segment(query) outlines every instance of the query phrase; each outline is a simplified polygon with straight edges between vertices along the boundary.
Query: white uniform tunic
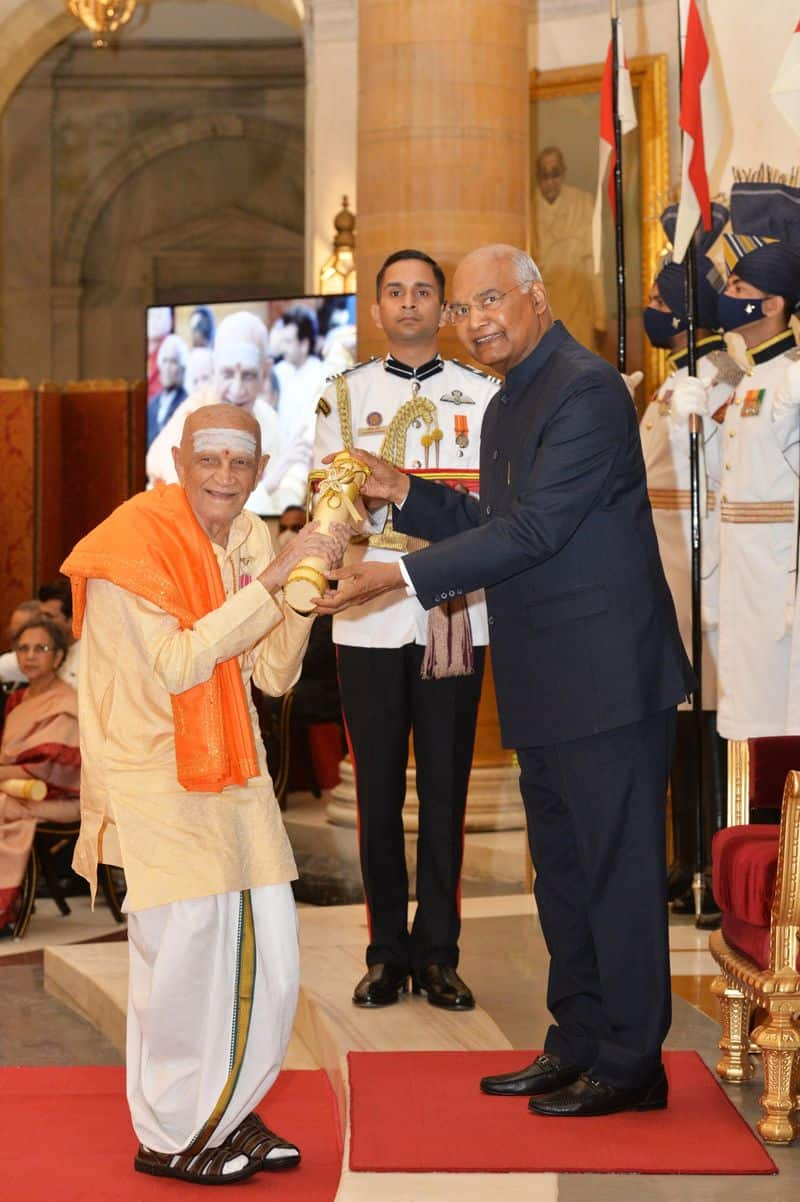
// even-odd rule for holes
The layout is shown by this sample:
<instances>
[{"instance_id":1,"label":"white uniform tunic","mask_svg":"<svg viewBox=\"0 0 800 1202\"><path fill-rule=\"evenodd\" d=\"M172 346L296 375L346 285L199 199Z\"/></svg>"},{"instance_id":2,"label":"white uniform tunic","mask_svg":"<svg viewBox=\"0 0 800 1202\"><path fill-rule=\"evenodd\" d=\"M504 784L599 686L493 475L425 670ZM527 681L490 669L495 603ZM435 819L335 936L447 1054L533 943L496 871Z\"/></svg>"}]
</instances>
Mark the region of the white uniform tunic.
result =
<instances>
[{"instance_id":1,"label":"white uniform tunic","mask_svg":"<svg viewBox=\"0 0 800 1202\"><path fill-rule=\"evenodd\" d=\"M691 523L691 483L688 424L676 422L671 413L671 397L677 383L688 375L687 351L670 357L671 372L645 410L640 427L649 494L662 563L674 601L681 634L688 657L692 656ZM702 547L703 709L716 709L717 685L719 558L719 487L721 422L741 372L724 351L721 338L715 337L702 340L697 349L703 364L702 378L710 380L710 416L704 417L701 480L706 495L702 499Z\"/></svg>"},{"instance_id":2,"label":"white uniform tunic","mask_svg":"<svg viewBox=\"0 0 800 1202\"><path fill-rule=\"evenodd\" d=\"M772 408L788 367L787 353L795 344L789 330L760 347L751 348L752 371L739 384L733 401L727 408L722 429L720 532L720 609L718 731L727 739L742 739L786 734L791 642L791 607L794 595L796 548L796 505L798 458L796 410L775 421Z\"/></svg>"},{"instance_id":3,"label":"white uniform tunic","mask_svg":"<svg viewBox=\"0 0 800 1202\"><path fill-rule=\"evenodd\" d=\"M500 380L451 360L441 360L421 371L417 381L394 372L402 367L389 357L358 365L341 376L349 393L353 445L379 455L387 427L402 405L414 397L414 390L434 403L442 438L426 447L422 440L429 431L422 420L409 426L402 467L415 474L457 482L462 471L465 481L474 492L479 468L480 430L488 403L500 388ZM395 591L333 617L333 641L338 644L357 647L396 648L411 643L426 645L428 616L416 598ZM326 386L318 412L314 453L314 467L319 469L323 456L342 449L347 440L340 421L336 379ZM473 644L488 645L488 622L482 590L467 596ZM355 542L347 552L345 563L363 559L395 563L405 552Z\"/></svg>"}]
</instances>

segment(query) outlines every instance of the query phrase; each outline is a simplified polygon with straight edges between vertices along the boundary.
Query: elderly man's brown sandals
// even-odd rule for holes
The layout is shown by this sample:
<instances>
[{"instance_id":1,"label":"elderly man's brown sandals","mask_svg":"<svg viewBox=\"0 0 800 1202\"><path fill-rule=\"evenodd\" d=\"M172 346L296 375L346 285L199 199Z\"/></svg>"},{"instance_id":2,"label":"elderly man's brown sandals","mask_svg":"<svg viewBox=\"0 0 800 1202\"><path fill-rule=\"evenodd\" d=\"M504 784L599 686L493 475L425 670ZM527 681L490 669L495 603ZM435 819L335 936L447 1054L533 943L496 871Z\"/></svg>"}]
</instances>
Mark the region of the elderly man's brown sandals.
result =
<instances>
[{"instance_id":1,"label":"elderly man's brown sandals","mask_svg":"<svg viewBox=\"0 0 800 1202\"><path fill-rule=\"evenodd\" d=\"M284 1139L268 1128L257 1114L251 1111L224 1143L226 1147L248 1156L256 1162L262 1171L279 1171L295 1167L300 1162L301 1154L297 1146Z\"/></svg>"},{"instance_id":2,"label":"elderly man's brown sandals","mask_svg":"<svg viewBox=\"0 0 800 1202\"><path fill-rule=\"evenodd\" d=\"M264 1166L259 1162L248 1158L243 1168L224 1172L225 1166L247 1155L225 1144L214 1148L206 1148L195 1154L187 1153L175 1154L154 1152L141 1145L134 1160L134 1168L140 1172L158 1176L171 1177L204 1185L222 1185L240 1181L256 1173Z\"/></svg>"}]
</instances>

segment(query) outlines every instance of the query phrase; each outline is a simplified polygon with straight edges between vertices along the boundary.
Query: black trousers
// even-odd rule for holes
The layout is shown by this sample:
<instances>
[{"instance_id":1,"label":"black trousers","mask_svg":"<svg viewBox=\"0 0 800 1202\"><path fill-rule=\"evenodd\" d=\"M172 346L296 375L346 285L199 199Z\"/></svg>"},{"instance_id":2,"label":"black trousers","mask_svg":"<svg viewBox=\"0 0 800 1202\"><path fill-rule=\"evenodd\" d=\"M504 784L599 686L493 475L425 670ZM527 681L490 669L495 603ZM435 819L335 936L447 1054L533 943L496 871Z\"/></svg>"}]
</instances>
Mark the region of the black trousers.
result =
<instances>
[{"instance_id":1,"label":"black trousers","mask_svg":"<svg viewBox=\"0 0 800 1202\"><path fill-rule=\"evenodd\" d=\"M419 675L425 648L411 643L395 650L338 646L338 667L343 712L355 773L359 822L359 846L370 933L366 964L386 963L415 970L429 964L457 965L460 924L460 878L465 808L485 654L484 647L475 647L475 672L472 676L423 681ZM409 935L407 919L409 895L402 816L406 786L409 734L413 730L417 789L419 800L419 829L417 845L416 915Z\"/></svg>"},{"instance_id":2,"label":"black trousers","mask_svg":"<svg viewBox=\"0 0 800 1202\"><path fill-rule=\"evenodd\" d=\"M641 1084L654 1073L671 1019L671 1008L665 863L665 815L667 783L674 741L675 711L669 709L622 728L557 745L520 749L521 784L536 879L535 892L541 925L551 958L547 1004L556 1022L548 1030L544 1048L609 1084L623 1087Z\"/></svg>"},{"instance_id":3,"label":"black trousers","mask_svg":"<svg viewBox=\"0 0 800 1202\"><path fill-rule=\"evenodd\" d=\"M670 780L671 790L675 862L691 874L695 865L696 823L695 813L696 799L694 746L696 735L694 715L688 711L679 711L677 715L676 739ZM711 842L714 833L725 825L725 809L727 785L727 744L717 733L716 711L702 711L703 766L702 793L703 819L703 866L710 871L711 859Z\"/></svg>"}]
</instances>

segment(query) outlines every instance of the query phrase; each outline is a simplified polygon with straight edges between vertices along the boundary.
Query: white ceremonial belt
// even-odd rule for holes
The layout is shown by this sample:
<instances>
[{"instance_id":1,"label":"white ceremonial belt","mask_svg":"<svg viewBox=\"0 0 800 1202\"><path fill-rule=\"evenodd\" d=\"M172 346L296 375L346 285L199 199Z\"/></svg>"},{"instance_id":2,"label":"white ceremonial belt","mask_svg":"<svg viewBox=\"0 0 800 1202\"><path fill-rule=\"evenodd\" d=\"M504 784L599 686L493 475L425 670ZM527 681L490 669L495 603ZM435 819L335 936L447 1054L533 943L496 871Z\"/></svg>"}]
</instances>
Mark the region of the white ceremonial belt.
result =
<instances>
[{"instance_id":1,"label":"white ceremonial belt","mask_svg":"<svg viewBox=\"0 0 800 1202\"><path fill-rule=\"evenodd\" d=\"M647 489L652 509L667 510L691 510L691 491L687 489L654 489ZM706 494L708 512L716 508L716 493L710 489Z\"/></svg>"},{"instance_id":2,"label":"white ceremonial belt","mask_svg":"<svg viewBox=\"0 0 800 1202\"><path fill-rule=\"evenodd\" d=\"M745 523L749 524L764 523L787 523L794 522L794 503L790 501L760 502L730 502L723 500L721 504L721 521L731 523Z\"/></svg>"}]
</instances>

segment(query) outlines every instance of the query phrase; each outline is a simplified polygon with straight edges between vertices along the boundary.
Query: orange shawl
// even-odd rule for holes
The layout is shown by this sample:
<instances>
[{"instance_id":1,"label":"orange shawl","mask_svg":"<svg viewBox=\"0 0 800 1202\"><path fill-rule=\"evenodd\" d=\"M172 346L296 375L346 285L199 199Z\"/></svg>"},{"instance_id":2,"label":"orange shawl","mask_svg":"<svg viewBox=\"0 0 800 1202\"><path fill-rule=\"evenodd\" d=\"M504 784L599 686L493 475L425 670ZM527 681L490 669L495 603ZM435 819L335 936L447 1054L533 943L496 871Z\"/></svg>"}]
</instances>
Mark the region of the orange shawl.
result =
<instances>
[{"instance_id":1,"label":"orange shawl","mask_svg":"<svg viewBox=\"0 0 800 1202\"><path fill-rule=\"evenodd\" d=\"M86 580L94 578L106 580L148 601L178 619L181 629L193 628L194 622L226 601L218 564L209 538L201 528L180 485L171 484L138 494L122 505L77 544L61 568L71 578L74 607L74 632L79 638L86 605ZM210 680L171 697L174 724L178 782L189 791L215 792L258 775L259 768L242 678L236 658L217 664Z\"/></svg>"}]
</instances>

